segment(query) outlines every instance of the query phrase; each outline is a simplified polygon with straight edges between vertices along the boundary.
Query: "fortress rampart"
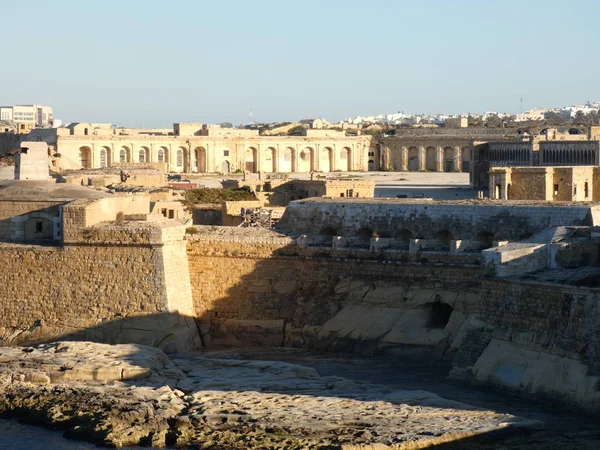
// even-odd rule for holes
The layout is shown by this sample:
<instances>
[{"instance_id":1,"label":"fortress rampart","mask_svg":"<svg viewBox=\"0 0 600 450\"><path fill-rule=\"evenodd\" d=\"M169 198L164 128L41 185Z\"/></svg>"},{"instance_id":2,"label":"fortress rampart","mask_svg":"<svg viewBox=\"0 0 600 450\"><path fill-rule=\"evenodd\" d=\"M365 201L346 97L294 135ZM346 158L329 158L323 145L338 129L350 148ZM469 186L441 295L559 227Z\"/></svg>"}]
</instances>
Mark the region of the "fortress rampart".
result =
<instances>
[{"instance_id":1,"label":"fortress rampart","mask_svg":"<svg viewBox=\"0 0 600 450\"><path fill-rule=\"evenodd\" d=\"M370 237L373 233L383 237L394 237L436 239L441 232L449 233L448 238L457 239L474 239L480 234L493 235L496 240L518 240L524 235L534 234L544 229L559 226L587 226L600 225L600 208L594 204L553 204L530 202L507 202L503 204L496 202L469 201L459 202L397 200L385 199L349 199L343 201L315 198L290 203L278 227L293 235L311 234L326 234Z\"/></svg>"},{"instance_id":2,"label":"fortress rampart","mask_svg":"<svg viewBox=\"0 0 600 450\"><path fill-rule=\"evenodd\" d=\"M453 376L554 397L594 410L599 408L598 336L600 291L593 282L599 271L589 264L579 273L580 260L598 261L598 243L594 235L595 207L585 205L572 208L512 205L529 211L523 214L535 235L518 258L510 243L511 267L537 258L536 272L522 277L497 278L485 251L465 248L459 251L429 251L418 248L387 248L348 241L348 246L335 246L336 235L325 240L290 237L327 220L338 220L340 231L353 233L362 220L391 227L401 210L425 231L428 225L462 226L476 233L485 215L477 216L471 209L488 207L456 204L452 221L439 203L403 204L374 202L362 203L349 200L325 205L317 218L310 202L296 202L290 212L296 227L287 236L270 231L220 227L199 227L190 235L182 223L136 212L137 204L119 220L108 220L126 199L80 199L60 207L65 241L35 245L24 243L1 243L0 261L7 269L0 274L0 341L5 344L24 344L55 339L83 339L112 343L139 342L177 351L219 346L294 346L369 354L414 351L454 361ZM505 224L512 221L511 206L505 205L492 220ZM559 230L543 230L554 220L573 225ZM561 379L548 378L547 373L561 373ZM295 215L299 211L307 211L307 216Z\"/></svg>"}]
</instances>

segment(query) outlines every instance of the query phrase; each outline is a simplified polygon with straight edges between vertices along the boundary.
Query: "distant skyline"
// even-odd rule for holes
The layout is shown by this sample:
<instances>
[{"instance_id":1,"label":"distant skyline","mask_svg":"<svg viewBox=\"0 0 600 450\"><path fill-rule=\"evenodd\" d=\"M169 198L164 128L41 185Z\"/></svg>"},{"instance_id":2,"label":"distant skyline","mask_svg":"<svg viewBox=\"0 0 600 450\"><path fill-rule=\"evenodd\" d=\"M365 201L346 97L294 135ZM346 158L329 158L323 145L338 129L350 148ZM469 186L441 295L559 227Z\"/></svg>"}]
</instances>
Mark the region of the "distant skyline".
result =
<instances>
[{"instance_id":1,"label":"distant skyline","mask_svg":"<svg viewBox=\"0 0 600 450\"><path fill-rule=\"evenodd\" d=\"M390 113L401 110L412 113L520 112L522 96L524 109L561 106L600 100L600 89L596 79L600 71L600 60L596 57L600 34L597 24L600 2L593 0L495 0L411 1L307 0L297 3L269 0L214 2L191 0L168 3L151 0L87 2L68 0L53 3L34 0L3 4L3 68L0 72L0 105L36 103L52 106L56 118L69 121L108 122L121 126L169 127L173 122L248 123L250 107L256 122L287 121L321 117L334 122L351 116Z\"/></svg>"}]
</instances>

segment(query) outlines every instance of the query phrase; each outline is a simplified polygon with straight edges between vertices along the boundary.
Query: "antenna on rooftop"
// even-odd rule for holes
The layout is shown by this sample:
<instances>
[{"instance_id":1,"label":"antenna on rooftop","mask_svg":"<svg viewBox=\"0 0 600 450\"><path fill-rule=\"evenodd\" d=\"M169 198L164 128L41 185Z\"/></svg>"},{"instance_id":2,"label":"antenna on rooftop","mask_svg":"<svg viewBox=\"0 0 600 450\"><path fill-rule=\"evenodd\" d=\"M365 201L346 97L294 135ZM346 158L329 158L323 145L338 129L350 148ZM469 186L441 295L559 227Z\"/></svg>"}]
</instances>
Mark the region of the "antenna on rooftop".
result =
<instances>
[{"instance_id":1,"label":"antenna on rooftop","mask_svg":"<svg viewBox=\"0 0 600 450\"><path fill-rule=\"evenodd\" d=\"M520 101L520 113L523 114L523 100L521 96Z\"/></svg>"}]
</instances>

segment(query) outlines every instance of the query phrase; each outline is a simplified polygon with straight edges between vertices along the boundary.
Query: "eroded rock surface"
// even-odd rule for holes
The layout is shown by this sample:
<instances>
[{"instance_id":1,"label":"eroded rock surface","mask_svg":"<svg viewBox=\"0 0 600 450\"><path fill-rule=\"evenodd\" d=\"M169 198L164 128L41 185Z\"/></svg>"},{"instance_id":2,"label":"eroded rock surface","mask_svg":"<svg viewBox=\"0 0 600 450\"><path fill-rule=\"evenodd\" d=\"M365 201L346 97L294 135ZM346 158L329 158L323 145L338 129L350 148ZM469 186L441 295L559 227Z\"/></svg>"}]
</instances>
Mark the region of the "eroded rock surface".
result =
<instances>
[{"instance_id":1,"label":"eroded rock surface","mask_svg":"<svg viewBox=\"0 0 600 450\"><path fill-rule=\"evenodd\" d=\"M86 342L61 342L33 347L0 348L0 413L12 414L40 424L50 424L66 429L67 435L114 446L146 445L155 447L197 445L203 448L236 449L260 448L269 449L342 448L346 445L376 444L395 449L410 441L438 439L445 440L457 435L470 435L512 426L531 427L539 424L508 415L480 409L423 391L393 391L385 386L333 377L322 377L314 369L285 362L215 359L194 355L170 359L158 349L139 345L109 345Z\"/></svg>"}]
</instances>

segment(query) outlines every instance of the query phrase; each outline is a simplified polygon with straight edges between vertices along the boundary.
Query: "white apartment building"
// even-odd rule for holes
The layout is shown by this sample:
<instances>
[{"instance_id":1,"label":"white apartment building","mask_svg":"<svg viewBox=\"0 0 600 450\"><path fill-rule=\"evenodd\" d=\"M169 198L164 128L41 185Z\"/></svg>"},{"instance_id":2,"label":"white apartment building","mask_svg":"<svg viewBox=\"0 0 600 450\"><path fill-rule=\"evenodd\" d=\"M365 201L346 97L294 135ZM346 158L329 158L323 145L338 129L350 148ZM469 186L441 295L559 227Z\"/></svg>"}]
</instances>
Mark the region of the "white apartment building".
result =
<instances>
[{"instance_id":1,"label":"white apartment building","mask_svg":"<svg viewBox=\"0 0 600 450\"><path fill-rule=\"evenodd\" d=\"M40 105L15 105L11 106L0 106L0 120L15 122L18 126L19 130L27 130L35 128L42 128L51 127L53 124L53 111L51 107Z\"/></svg>"}]
</instances>

